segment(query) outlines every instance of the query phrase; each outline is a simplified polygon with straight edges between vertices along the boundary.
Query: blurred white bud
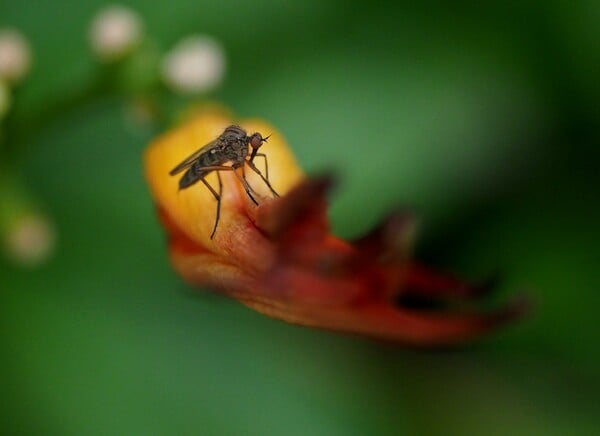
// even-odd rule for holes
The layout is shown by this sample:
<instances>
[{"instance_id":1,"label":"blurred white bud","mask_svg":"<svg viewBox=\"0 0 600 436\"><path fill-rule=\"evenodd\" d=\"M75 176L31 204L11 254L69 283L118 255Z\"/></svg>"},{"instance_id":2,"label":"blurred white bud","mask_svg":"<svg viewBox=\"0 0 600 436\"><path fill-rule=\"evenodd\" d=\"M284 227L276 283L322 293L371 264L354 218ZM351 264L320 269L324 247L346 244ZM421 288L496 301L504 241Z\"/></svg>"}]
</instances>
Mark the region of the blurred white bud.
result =
<instances>
[{"instance_id":1,"label":"blurred white bud","mask_svg":"<svg viewBox=\"0 0 600 436\"><path fill-rule=\"evenodd\" d=\"M7 113L10 107L11 103L11 95L10 90L7 84L0 80L0 119Z\"/></svg>"},{"instance_id":2,"label":"blurred white bud","mask_svg":"<svg viewBox=\"0 0 600 436\"><path fill-rule=\"evenodd\" d=\"M30 214L18 219L11 227L5 237L4 246L4 250L8 258L15 262L24 266L36 266L44 262L50 257L54 250L56 240L56 236L54 228L45 216L37 214Z\"/></svg>"},{"instance_id":3,"label":"blurred white bud","mask_svg":"<svg viewBox=\"0 0 600 436\"><path fill-rule=\"evenodd\" d=\"M178 43L165 57L162 64L162 73L164 81L174 90L181 93L197 93L210 90L218 85L224 76L225 68L225 58L224 51L220 43L211 37L196 35L187 38Z\"/></svg>"},{"instance_id":4,"label":"blurred white bud","mask_svg":"<svg viewBox=\"0 0 600 436\"><path fill-rule=\"evenodd\" d=\"M143 27L141 18L136 12L128 8L117 5L113 5L105 8L98 12L93 19L90 28L89 36L91 45L93 52L103 60L108 61L116 60L128 53L141 42L143 31Z\"/></svg>"},{"instance_id":5,"label":"blurred white bud","mask_svg":"<svg viewBox=\"0 0 600 436\"><path fill-rule=\"evenodd\" d=\"M21 33L13 29L0 29L0 80L14 83L19 81L26 75L29 70L31 62L31 55L29 45Z\"/></svg>"}]
</instances>

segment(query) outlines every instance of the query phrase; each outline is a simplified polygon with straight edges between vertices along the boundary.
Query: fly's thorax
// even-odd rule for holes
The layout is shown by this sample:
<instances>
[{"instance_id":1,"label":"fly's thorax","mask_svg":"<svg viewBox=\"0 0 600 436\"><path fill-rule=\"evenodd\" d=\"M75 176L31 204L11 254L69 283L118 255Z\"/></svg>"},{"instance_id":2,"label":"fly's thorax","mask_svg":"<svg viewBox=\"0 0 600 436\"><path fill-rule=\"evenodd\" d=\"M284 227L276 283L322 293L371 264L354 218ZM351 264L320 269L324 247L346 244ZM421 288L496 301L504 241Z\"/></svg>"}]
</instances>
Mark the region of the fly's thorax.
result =
<instances>
[{"instance_id":1,"label":"fly's thorax","mask_svg":"<svg viewBox=\"0 0 600 436\"><path fill-rule=\"evenodd\" d=\"M226 142L229 141L244 140L247 136L246 131L240 127L236 125L231 125L226 128L222 134L220 135L220 139L222 139Z\"/></svg>"},{"instance_id":2,"label":"fly's thorax","mask_svg":"<svg viewBox=\"0 0 600 436\"><path fill-rule=\"evenodd\" d=\"M224 158L228 161L230 161L234 164L242 164L244 161L248 153L248 147L247 142L245 136L243 139L239 139L228 141L225 147L222 148L220 152Z\"/></svg>"}]
</instances>

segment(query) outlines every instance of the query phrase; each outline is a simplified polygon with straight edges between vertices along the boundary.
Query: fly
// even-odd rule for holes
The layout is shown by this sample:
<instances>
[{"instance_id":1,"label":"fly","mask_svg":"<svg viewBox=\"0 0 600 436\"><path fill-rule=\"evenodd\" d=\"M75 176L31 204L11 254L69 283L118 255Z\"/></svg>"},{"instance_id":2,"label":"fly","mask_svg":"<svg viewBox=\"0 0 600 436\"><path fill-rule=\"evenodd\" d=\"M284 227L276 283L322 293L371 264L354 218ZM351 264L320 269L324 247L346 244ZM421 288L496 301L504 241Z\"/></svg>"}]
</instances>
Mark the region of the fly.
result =
<instances>
[{"instance_id":1,"label":"fly","mask_svg":"<svg viewBox=\"0 0 600 436\"><path fill-rule=\"evenodd\" d=\"M229 125L221 135L195 152L171 170L169 174L173 176L185 171L179 182L179 189L185 189L200 181L208 188L217 201L216 217L210 240L214 237L219 222L222 191L223 188L220 171L232 171L241 183L250 199L257 205L259 205L252 194L253 190L246 179L245 174L245 164L257 173L266 184L274 196L279 197L269 181L267 156L257 151L269 137L263 137L260 133L256 132L251 135L247 135L246 131L237 125ZM204 178L214 170L217 174L219 186L217 192ZM265 177L253 162L256 157L262 157L265 161ZM242 176L237 173L237 168L242 168Z\"/></svg>"}]
</instances>

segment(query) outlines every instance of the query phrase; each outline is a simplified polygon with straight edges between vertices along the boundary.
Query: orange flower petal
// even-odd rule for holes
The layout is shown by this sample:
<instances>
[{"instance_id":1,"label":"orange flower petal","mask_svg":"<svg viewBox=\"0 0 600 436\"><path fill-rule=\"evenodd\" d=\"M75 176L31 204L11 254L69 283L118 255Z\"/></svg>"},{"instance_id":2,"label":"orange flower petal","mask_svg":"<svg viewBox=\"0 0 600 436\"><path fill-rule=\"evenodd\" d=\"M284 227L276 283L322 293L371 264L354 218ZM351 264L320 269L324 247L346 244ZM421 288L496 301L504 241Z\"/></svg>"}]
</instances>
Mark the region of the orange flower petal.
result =
<instances>
[{"instance_id":1,"label":"orange flower petal","mask_svg":"<svg viewBox=\"0 0 600 436\"><path fill-rule=\"evenodd\" d=\"M282 198L274 198L265 183L252 171L245 172L248 181L257 193L258 207L250 200L235 175L229 171L222 171L223 189L220 220L214 238L210 239L216 212L216 199L201 183L179 191L177 176L170 176L169 171L191 154L220 135L233 122L226 113L216 110L203 110L181 125L154 141L145 153L146 175L159 211L159 216L168 235L171 260L176 270L190 283L219 290L264 314L294 323L419 345L451 344L473 338L520 315L525 307L521 304L511 305L492 313L458 312L448 308L435 312L413 308L402 303L402 298L414 296L444 303L453 299L471 299L481 294L481 288L471 287L456 279L440 276L406 259L413 232L412 221L405 215L395 214L371 234L352 244L330 235L326 213L326 195L332 183L331 178L305 179L283 137L271 126L259 120L246 120L239 123L249 134L256 131L271 137L261 150L268 155L270 181ZM216 174L211 172L205 179L213 186L218 186Z\"/></svg>"}]
</instances>

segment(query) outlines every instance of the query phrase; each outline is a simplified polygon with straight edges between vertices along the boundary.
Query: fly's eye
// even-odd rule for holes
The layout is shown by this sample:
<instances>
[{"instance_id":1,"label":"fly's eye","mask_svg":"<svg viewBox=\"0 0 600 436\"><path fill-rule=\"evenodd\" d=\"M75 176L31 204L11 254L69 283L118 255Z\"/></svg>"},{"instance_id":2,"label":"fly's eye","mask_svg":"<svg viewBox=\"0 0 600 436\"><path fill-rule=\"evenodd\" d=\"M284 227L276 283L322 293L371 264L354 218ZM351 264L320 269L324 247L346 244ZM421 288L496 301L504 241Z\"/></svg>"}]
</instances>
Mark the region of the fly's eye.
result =
<instances>
[{"instance_id":1,"label":"fly's eye","mask_svg":"<svg viewBox=\"0 0 600 436\"><path fill-rule=\"evenodd\" d=\"M256 133L252 135L250 143L253 148L258 148L262 145L263 139L261 135Z\"/></svg>"}]
</instances>

